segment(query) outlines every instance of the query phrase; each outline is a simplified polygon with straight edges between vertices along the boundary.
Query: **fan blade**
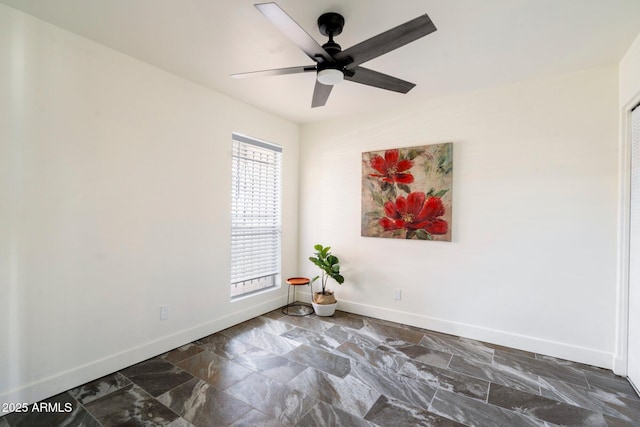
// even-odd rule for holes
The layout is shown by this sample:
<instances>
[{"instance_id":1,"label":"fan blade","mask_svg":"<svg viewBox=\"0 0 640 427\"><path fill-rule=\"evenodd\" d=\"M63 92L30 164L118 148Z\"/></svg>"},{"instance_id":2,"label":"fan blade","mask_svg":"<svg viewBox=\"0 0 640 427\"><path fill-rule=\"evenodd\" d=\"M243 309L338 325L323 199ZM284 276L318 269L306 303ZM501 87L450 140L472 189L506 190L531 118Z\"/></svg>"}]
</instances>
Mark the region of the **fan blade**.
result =
<instances>
[{"instance_id":1,"label":"fan blade","mask_svg":"<svg viewBox=\"0 0 640 427\"><path fill-rule=\"evenodd\" d=\"M334 58L339 61L350 57L352 61L347 64L346 69L353 69L360 64L375 58L407 44L431 33L437 30L427 14L425 14L412 20L364 41L345 50L336 54Z\"/></svg>"},{"instance_id":2,"label":"fan blade","mask_svg":"<svg viewBox=\"0 0 640 427\"><path fill-rule=\"evenodd\" d=\"M354 70L350 70L355 74L349 75L351 73L345 73L345 79L354 82L392 91L403 93L406 93L413 88L415 84L375 71L362 67L356 67Z\"/></svg>"},{"instance_id":3,"label":"fan blade","mask_svg":"<svg viewBox=\"0 0 640 427\"><path fill-rule=\"evenodd\" d=\"M256 8L273 24L288 38L313 60L317 62L323 61L334 62L330 55L323 49L321 45L302 28L283 10L275 3L265 3L255 4Z\"/></svg>"},{"instance_id":4,"label":"fan blade","mask_svg":"<svg viewBox=\"0 0 640 427\"><path fill-rule=\"evenodd\" d=\"M322 84L316 80L313 94L312 103L312 108L324 106L325 105L333 87L332 85L326 85Z\"/></svg>"},{"instance_id":5,"label":"fan blade","mask_svg":"<svg viewBox=\"0 0 640 427\"><path fill-rule=\"evenodd\" d=\"M254 77L261 77L282 75L291 74L303 73L305 72L316 71L316 66L299 66L297 67L292 67L276 69L265 70L250 72L231 74L230 77L237 79L247 78Z\"/></svg>"}]
</instances>

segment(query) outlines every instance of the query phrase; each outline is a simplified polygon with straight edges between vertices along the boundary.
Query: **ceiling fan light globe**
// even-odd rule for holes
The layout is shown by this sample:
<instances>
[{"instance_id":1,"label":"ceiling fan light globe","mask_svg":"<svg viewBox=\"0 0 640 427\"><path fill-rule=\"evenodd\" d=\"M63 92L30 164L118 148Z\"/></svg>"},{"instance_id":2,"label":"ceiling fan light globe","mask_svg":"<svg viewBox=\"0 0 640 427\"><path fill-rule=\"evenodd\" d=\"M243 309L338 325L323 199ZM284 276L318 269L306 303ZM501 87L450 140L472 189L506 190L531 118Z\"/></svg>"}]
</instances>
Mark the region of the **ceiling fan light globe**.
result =
<instances>
[{"instance_id":1,"label":"ceiling fan light globe","mask_svg":"<svg viewBox=\"0 0 640 427\"><path fill-rule=\"evenodd\" d=\"M326 69L318 71L317 76L317 81L322 84L326 85L330 85L330 86L338 84L343 81L344 76L342 71L335 69Z\"/></svg>"}]
</instances>

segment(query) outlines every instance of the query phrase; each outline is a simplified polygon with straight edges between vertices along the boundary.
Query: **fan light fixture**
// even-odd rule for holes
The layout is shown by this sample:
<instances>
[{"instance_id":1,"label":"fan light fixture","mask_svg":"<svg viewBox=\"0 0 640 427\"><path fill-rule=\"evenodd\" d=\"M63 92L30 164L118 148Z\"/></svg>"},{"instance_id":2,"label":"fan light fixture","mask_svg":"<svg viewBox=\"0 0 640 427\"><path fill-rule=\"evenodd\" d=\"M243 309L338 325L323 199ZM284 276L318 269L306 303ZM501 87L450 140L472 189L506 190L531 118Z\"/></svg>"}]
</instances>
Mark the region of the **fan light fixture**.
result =
<instances>
[{"instance_id":1,"label":"fan light fixture","mask_svg":"<svg viewBox=\"0 0 640 427\"><path fill-rule=\"evenodd\" d=\"M328 68L323 70L318 71L317 76L317 81L322 84L331 86L338 84L343 81L344 76L342 70L332 69Z\"/></svg>"}]
</instances>

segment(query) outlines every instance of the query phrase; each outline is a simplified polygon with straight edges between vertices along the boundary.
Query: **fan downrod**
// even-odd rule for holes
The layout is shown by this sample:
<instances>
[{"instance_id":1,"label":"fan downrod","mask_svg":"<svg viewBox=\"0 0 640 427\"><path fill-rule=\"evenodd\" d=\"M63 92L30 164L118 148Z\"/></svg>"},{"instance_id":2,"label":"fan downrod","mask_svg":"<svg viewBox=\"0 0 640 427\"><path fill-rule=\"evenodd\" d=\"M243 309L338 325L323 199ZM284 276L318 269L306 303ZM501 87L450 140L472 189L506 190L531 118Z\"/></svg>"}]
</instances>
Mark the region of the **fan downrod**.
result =
<instances>
[{"instance_id":1,"label":"fan downrod","mask_svg":"<svg viewBox=\"0 0 640 427\"><path fill-rule=\"evenodd\" d=\"M323 49L332 56L341 51L341 46L334 42L333 37L341 34L344 24L344 19L340 14L331 12L321 15L318 19L318 27L321 34L329 37L328 42L322 45Z\"/></svg>"}]
</instances>

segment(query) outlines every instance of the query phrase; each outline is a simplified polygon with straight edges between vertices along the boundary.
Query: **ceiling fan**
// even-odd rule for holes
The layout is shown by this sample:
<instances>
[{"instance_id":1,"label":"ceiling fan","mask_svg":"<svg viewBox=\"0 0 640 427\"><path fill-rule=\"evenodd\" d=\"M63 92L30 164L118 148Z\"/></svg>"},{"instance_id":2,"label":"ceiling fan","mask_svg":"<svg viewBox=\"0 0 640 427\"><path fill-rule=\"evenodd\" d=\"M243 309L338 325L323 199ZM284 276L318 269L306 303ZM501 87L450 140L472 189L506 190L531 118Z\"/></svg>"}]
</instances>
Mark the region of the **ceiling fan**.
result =
<instances>
[{"instance_id":1,"label":"ceiling fan","mask_svg":"<svg viewBox=\"0 0 640 427\"><path fill-rule=\"evenodd\" d=\"M316 65L300 66L234 74L230 77L239 78L292 74L310 72L316 72L317 76L312 99L312 108L325 105L333 87L344 79L350 81L396 92L406 93L413 88L415 84L359 66L361 64L405 45L435 31L436 28L427 14L425 14L355 45L343 51L340 46L334 42L333 37L341 34L344 24L344 18L340 14L332 12L321 15L317 20L320 33L329 37L329 41L322 46L302 28L283 10L275 2L255 4L256 8L286 36L316 63Z\"/></svg>"}]
</instances>

